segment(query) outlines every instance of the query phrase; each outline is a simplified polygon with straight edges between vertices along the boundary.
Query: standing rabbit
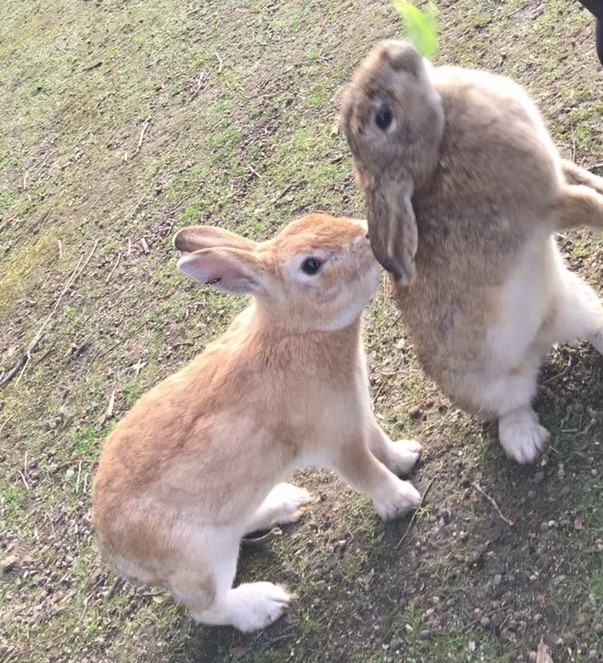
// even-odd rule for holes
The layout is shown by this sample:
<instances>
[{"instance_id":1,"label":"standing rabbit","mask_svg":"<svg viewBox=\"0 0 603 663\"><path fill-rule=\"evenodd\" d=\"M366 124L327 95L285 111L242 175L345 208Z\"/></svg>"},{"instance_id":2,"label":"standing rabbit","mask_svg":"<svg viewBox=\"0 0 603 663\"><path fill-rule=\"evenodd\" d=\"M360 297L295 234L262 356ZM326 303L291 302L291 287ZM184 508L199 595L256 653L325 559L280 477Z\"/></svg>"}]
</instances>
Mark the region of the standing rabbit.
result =
<instances>
[{"instance_id":1,"label":"standing rabbit","mask_svg":"<svg viewBox=\"0 0 603 663\"><path fill-rule=\"evenodd\" d=\"M267 581L233 586L241 537L246 533L297 520L310 498L306 490L281 482L299 467L320 464L334 469L353 486L368 493L382 519L398 518L421 501L413 485L396 477L413 469L421 447L414 441L391 442L371 414L365 358L361 343L361 312L377 288L380 268L371 251L365 223L314 213L289 224L272 240L259 243L213 227L193 226L178 231L174 246L185 253L177 267L191 278L226 292L250 294L255 300L235 320L223 336L209 346L194 361L144 395L108 437L94 481L93 516L102 556L124 577L137 582L167 586L176 599L188 607L194 619L205 624L232 625L243 631L262 629L286 611L290 598L284 589Z\"/></svg>"},{"instance_id":2,"label":"standing rabbit","mask_svg":"<svg viewBox=\"0 0 603 663\"><path fill-rule=\"evenodd\" d=\"M365 190L371 243L377 259L393 275L401 313L425 370L454 401L473 413L498 418L500 442L508 455L521 463L535 461L548 437L531 405L542 358L553 344L576 338L587 339L603 353L603 309L594 291L566 267L553 237L554 231L584 225L603 228L603 181L570 162L562 162L534 104L520 87L502 76L453 67L432 68L406 41L381 41L360 67L344 95L341 120L353 156L359 186Z\"/></svg>"}]
</instances>

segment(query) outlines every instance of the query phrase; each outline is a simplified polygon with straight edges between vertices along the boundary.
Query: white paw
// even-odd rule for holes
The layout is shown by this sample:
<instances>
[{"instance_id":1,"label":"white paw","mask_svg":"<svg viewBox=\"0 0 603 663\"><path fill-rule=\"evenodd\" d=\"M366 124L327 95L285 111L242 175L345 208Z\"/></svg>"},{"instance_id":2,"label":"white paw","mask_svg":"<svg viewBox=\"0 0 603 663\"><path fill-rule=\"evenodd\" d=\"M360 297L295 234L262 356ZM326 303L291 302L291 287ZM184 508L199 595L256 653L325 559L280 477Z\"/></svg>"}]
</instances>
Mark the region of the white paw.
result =
<instances>
[{"instance_id":1,"label":"white paw","mask_svg":"<svg viewBox=\"0 0 603 663\"><path fill-rule=\"evenodd\" d=\"M280 587L268 582L253 583L243 584L232 590L228 600L231 611L231 622L234 627L244 632L256 631L264 628L278 619L287 611L291 597Z\"/></svg>"},{"instance_id":2,"label":"white paw","mask_svg":"<svg viewBox=\"0 0 603 663\"><path fill-rule=\"evenodd\" d=\"M512 414L501 418L499 424L499 435L501 444L507 455L522 464L534 462L539 456L550 435L548 431L539 424L536 413L523 411L517 414Z\"/></svg>"},{"instance_id":3,"label":"white paw","mask_svg":"<svg viewBox=\"0 0 603 663\"><path fill-rule=\"evenodd\" d=\"M410 482L397 479L394 483L390 484L388 491L378 500L374 500L376 509L382 519L386 521L402 517L412 509L418 506L421 502L421 496Z\"/></svg>"},{"instance_id":4,"label":"white paw","mask_svg":"<svg viewBox=\"0 0 603 663\"><path fill-rule=\"evenodd\" d=\"M398 475L406 475L410 473L416 464L420 457L421 451L421 446L417 441L404 439L390 444L386 466L394 473Z\"/></svg>"},{"instance_id":5,"label":"white paw","mask_svg":"<svg viewBox=\"0 0 603 663\"><path fill-rule=\"evenodd\" d=\"M299 519L308 504L312 502L312 497L307 490L288 483L280 483L273 488L265 499L260 508L270 522L266 524L268 528L276 525L282 525L295 522Z\"/></svg>"}]
</instances>

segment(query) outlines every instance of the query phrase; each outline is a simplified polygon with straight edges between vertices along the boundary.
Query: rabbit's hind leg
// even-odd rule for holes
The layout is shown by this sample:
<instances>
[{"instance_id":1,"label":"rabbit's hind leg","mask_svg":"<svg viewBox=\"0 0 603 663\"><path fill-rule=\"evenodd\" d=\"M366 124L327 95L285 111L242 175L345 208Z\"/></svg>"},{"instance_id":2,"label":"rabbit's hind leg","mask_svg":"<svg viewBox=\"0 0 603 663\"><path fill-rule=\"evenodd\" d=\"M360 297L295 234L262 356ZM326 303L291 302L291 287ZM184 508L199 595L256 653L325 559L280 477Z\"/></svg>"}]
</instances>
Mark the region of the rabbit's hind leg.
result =
<instances>
[{"instance_id":1,"label":"rabbit's hind leg","mask_svg":"<svg viewBox=\"0 0 603 663\"><path fill-rule=\"evenodd\" d=\"M479 375L472 387L481 410L486 413L493 414L498 418L499 440L507 455L520 463L530 463L537 459L549 436L548 431L540 425L537 415L531 405L537 386L537 378L540 360L536 353L530 353L515 367L502 370L494 374Z\"/></svg>"},{"instance_id":2,"label":"rabbit's hind leg","mask_svg":"<svg viewBox=\"0 0 603 663\"><path fill-rule=\"evenodd\" d=\"M527 463L534 462L540 454L550 435L548 431L540 424L536 412L529 406L511 411L499 418L499 439L506 454L520 463Z\"/></svg>"},{"instance_id":3,"label":"rabbit's hind leg","mask_svg":"<svg viewBox=\"0 0 603 663\"><path fill-rule=\"evenodd\" d=\"M169 585L176 599L188 607L192 617L197 622L210 625L231 625L240 630L246 632L262 629L278 619L288 608L290 597L281 587L268 582L246 583L232 589L235 576L240 542L238 534L233 528L221 527L207 527L201 534L187 552L187 563L173 573L169 579ZM194 547L199 553L195 558Z\"/></svg>"},{"instance_id":4,"label":"rabbit's hind leg","mask_svg":"<svg viewBox=\"0 0 603 663\"><path fill-rule=\"evenodd\" d=\"M547 351L554 344L584 339L592 343L599 353L603 354L603 306L595 291L576 274L565 269L563 275L563 287L559 294L555 303L555 315L550 325L543 327L539 336L538 343L542 351Z\"/></svg>"}]
</instances>

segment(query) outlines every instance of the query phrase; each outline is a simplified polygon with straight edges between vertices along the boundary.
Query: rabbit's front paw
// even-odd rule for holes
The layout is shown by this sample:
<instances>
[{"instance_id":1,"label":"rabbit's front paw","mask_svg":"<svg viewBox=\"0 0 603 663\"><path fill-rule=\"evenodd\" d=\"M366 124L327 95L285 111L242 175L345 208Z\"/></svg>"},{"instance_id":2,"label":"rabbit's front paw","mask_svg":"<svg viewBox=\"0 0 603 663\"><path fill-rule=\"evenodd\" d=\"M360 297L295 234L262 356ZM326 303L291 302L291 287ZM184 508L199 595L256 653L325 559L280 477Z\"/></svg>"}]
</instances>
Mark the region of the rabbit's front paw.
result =
<instances>
[{"instance_id":1,"label":"rabbit's front paw","mask_svg":"<svg viewBox=\"0 0 603 663\"><path fill-rule=\"evenodd\" d=\"M501 444L507 455L522 464L534 462L539 456L550 436L549 432L539 424L536 414L532 411L524 410L517 413L512 413L501 418L499 424L499 435Z\"/></svg>"},{"instance_id":2,"label":"rabbit's front paw","mask_svg":"<svg viewBox=\"0 0 603 663\"><path fill-rule=\"evenodd\" d=\"M256 631L264 628L278 619L287 611L291 597L281 587L268 582L245 583L230 591L228 599L231 610L233 626L244 632Z\"/></svg>"},{"instance_id":3,"label":"rabbit's front paw","mask_svg":"<svg viewBox=\"0 0 603 663\"><path fill-rule=\"evenodd\" d=\"M305 510L314 500L307 490L288 483L280 483L273 488L261 504L246 527L247 533L265 529L269 529L277 525L282 525L296 522L301 516Z\"/></svg>"},{"instance_id":4,"label":"rabbit's front paw","mask_svg":"<svg viewBox=\"0 0 603 663\"><path fill-rule=\"evenodd\" d=\"M402 517L421 503L421 496L411 483L406 481L397 480L389 485L387 491L381 496L379 500L374 499L375 507L381 518L386 521Z\"/></svg>"},{"instance_id":5,"label":"rabbit's front paw","mask_svg":"<svg viewBox=\"0 0 603 663\"><path fill-rule=\"evenodd\" d=\"M420 457L421 451L421 445L416 440L410 440L404 439L396 442L392 442L389 446L386 465L394 474L401 475L406 475L410 473L416 464Z\"/></svg>"}]
</instances>

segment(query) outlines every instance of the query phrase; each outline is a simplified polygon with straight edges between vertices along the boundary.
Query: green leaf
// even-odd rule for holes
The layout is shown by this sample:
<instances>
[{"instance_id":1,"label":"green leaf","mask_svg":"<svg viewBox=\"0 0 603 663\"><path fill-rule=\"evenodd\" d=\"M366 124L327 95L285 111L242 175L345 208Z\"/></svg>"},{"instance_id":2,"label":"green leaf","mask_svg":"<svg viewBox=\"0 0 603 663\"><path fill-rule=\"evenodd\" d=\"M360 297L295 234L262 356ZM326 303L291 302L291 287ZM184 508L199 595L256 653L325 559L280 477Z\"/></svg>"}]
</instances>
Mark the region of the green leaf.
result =
<instances>
[{"instance_id":1,"label":"green leaf","mask_svg":"<svg viewBox=\"0 0 603 663\"><path fill-rule=\"evenodd\" d=\"M437 27L436 10L434 5L430 3L427 10L423 12L406 0L394 0L394 4L395 8L400 15L403 22L406 37L423 57L430 58L437 52Z\"/></svg>"}]
</instances>

